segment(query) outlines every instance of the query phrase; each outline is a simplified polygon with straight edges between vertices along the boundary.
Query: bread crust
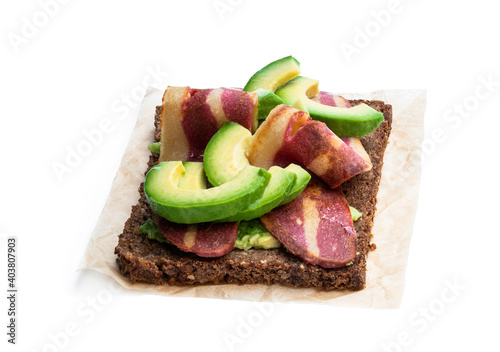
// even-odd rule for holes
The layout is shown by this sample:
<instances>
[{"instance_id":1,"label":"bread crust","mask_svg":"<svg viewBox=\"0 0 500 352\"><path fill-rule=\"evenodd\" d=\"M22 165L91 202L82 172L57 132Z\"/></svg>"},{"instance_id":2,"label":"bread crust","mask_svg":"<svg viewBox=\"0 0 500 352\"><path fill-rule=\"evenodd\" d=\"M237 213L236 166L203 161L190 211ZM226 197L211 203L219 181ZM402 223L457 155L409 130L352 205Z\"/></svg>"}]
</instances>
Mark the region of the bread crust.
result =
<instances>
[{"instance_id":1,"label":"bread crust","mask_svg":"<svg viewBox=\"0 0 500 352\"><path fill-rule=\"evenodd\" d=\"M360 139L370 157L373 165L371 170L358 175L343 184L342 188L349 205L359 210L363 215L354 225L358 235L358 254L352 265L339 268L328 269L307 263L289 253L283 248L267 250L263 249L251 249L247 251L236 249L220 258L202 258L190 253L183 252L173 246L148 239L140 230L140 226L151 217L151 210L143 192L143 184L139 188L140 200L132 209L131 216L126 222L115 251L119 268L123 275L129 277L134 282L144 282L160 285L168 284L177 286L200 284L280 284L298 288L312 287L322 290L345 290L358 291L366 286L366 260L368 253L377 247L371 241L373 236L371 232L376 206L384 154L389 138L392 122L392 106L381 101L349 100L352 106L364 103L383 113L385 119L376 130ZM161 128L160 117L162 108L158 107L155 118L155 140L160 141ZM158 155L152 154L148 163L148 169L158 162Z\"/></svg>"}]
</instances>

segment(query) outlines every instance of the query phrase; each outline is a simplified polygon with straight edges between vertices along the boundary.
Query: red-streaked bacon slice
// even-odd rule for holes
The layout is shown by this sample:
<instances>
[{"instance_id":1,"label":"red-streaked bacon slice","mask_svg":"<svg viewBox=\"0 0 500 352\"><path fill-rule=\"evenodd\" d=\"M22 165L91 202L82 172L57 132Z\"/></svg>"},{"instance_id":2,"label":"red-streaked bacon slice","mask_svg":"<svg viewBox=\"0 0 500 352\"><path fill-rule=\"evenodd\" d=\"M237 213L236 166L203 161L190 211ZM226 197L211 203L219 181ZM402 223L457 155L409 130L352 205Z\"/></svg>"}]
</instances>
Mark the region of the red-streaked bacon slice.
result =
<instances>
[{"instance_id":1,"label":"red-streaked bacon slice","mask_svg":"<svg viewBox=\"0 0 500 352\"><path fill-rule=\"evenodd\" d=\"M186 159L179 159L177 160L198 161L202 161L202 157L206 146L212 137L218 130L215 116L213 115L211 107L207 101L212 89L204 89L202 90L191 90L191 97L186 103L184 109L184 116L182 123L183 132L185 135L189 145L189 151Z\"/></svg>"},{"instance_id":2,"label":"red-streaked bacon slice","mask_svg":"<svg viewBox=\"0 0 500 352\"><path fill-rule=\"evenodd\" d=\"M325 105L336 107L350 108L351 106L348 100L338 95L331 93L322 91L311 99L315 101ZM364 159L370 166L365 171L371 170L372 166L371 161L369 156L365 150L359 138L353 137L347 138L342 138L342 140Z\"/></svg>"},{"instance_id":3,"label":"red-streaked bacon slice","mask_svg":"<svg viewBox=\"0 0 500 352\"><path fill-rule=\"evenodd\" d=\"M364 171L368 171L372 169L373 165L372 165L370 157L364 148L359 138L355 137L350 137L346 138L341 138L343 142L353 149L354 151L366 161L367 165Z\"/></svg>"},{"instance_id":4,"label":"red-streaked bacon slice","mask_svg":"<svg viewBox=\"0 0 500 352\"><path fill-rule=\"evenodd\" d=\"M250 130L251 132L255 132L258 126L258 93L251 93L233 89L223 89L221 88L214 91L221 90L220 98L222 109L227 121L221 121L218 127L220 128L224 124L229 121L235 122Z\"/></svg>"},{"instance_id":5,"label":"red-streaked bacon slice","mask_svg":"<svg viewBox=\"0 0 500 352\"><path fill-rule=\"evenodd\" d=\"M216 89L191 90L191 97L187 102L184 111L185 116L183 122L184 133L186 134L190 147L190 161L201 161L204 150L211 138L225 123L230 121L235 122L252 131L256 129L258 109L258 94L231 89L223 88Z\"/></svg>"},{"instance_id":6,"label":"red-streaked bacon slice","mask_svg":"<svg viewBox=\"0 0 500 352\"><path fill-rule=\"evenodd\" d=\"M324 180L331 188L335 188L352 177L364 171L369 170L372 166L370 162L364 159L354 150L333 133L324 123L310 119L306 112L284 105L280 105L273 109L253 137L248 148L248 159L252 165L267 169L274 165L285 167L292 163L300 163Z\"/></svg>"},{"instance_id":7,"label":"red-streaked bacon slice","mask_svg":"<svg viewBox=\"0 0 500 352\"><path fill-rule=\"evenodd\" d=\"M187 252L192 252L202 257L219 257L225 255L233 249L238 233L238 222L222 223L214 223L182 224L174 223L167 220L156 215L153 215L153 220L166 239L181 250Z\"/></svg>"},{"instance_id":8,"label":"red-streaked bacon slice","mask_svg":"<svg viewBox=\"0 0 500 352\"><path fill-rule=\"evenodd\" d=\"M269 232L282 243L284 247L292 253L307 262L327 268L341 267L354 260L356 255L357 241L357 236L346 199L340 188L331 189L318 179L311 181L301 195L291 202L274 209L260 218L262 222Z\"/></svg>"},{"instance_id":9,"label":"red-streaked bacon slice","mask_svg":"<svg viewBox=\"0 0 500 352\"><path fill-rule=\"evenodd\" d=\"M311 119L306 112L284 105L277 105L270 113L256 132L251 141L247 152L249 161L251 165L263 168L267 170L274 165L285 167L294 161L288 158L285 154L280 151L288 138Z\"/></svg>"},{"instance_id":10,"label":"red-streaked bacon slice","mask_svg":"<svg viewBox=\"0 0 500 352\"><path fill-rule=\"evenodd\" d=\"M256 129L258 121L258 94L228 88L206 89L191 89L187 87L169 87L164 94L162 114L162 152L160 156L161 161L201 161L206 146L211 138L224 123L231 121L235 122L252 131Z\"/></svg>"},{"instance_id":11,"label":"red-streaked bacon slice","mask_svg":"<svg viewBox=\"0 0 500 352\"><path fill-rule=\"evenodd\" d=\"M365 160L349 146L333 133L324 123L313 120L308 123L304 126L294 135L287 140L283 147L283 152L293 158L306 167L318 176L332 188L336 188L349 179L360 173L368 170L372 167L371 163Z\"/></svg>"},{"instance_id":12,"label":"red-streaked bacon slice","mask_svg":"<svg viewBox=\"0 0 500 352\"><path fill-rule=\"evenodd\" d=\"M320 93L315 96L311 98L312 100L322 104L334 107L350 108L351 106L348 100L342 97L343 96L336 95L332 93L321 91Z\"/></svg>"},{"instance_id":13,"label":"red-streaked bacon slice","mask_svg":"<svg viewBox=\"0 0 500 352\"><path fill-rule=\"evenodd\" d=\"M187 161L187 156L189 153L189 143L183 129L183 120L184 116L183 109L186 102L190 97L190 91L189 87L168 87L164 94L161 115L161 147L159 161L177 161L175 160Z\"/></svg>"}]
</instances>

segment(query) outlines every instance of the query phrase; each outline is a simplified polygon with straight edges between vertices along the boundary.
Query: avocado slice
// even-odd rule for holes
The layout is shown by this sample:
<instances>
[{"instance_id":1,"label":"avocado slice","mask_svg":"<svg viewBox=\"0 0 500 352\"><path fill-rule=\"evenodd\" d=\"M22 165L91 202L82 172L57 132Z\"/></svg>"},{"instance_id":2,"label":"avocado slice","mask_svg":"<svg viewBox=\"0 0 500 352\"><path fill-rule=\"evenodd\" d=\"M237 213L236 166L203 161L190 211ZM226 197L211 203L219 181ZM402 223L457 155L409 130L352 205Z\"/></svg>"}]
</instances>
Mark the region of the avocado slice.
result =
<instances>
[{"instance_id":1,"label":"avocado slice","mask_svg":"<svg viewBox=\"0 0 500 352\"><path fill-rule=\"evenodd\" d=\"M270 181L261 197L249 205L246 209L242 210L235 215L222 220L220 221L229 222L245 220L250 220L262 216L281 204L284 198L288 196L291 189L294 185L297 179L297 175L293 172L277 166L272 166L269 170L271 177Z\"/></svg>"},{"instance_id":2,"label":"avocado slice","mask_svg":"<svg viewBox=\"0 0 500 352\"><path fill-rule=\"evenodd\" d=\"M309 99L307 98L299 98L290 106L293 107L299 110L309 113L306 104L306 99Z\"/></svg>"},{"instance_id":3,"label":"avocado slice","mask_svg":"<svg viewBox=\"0 0 500 352\"><path fill-rule=\"evenodd\" d=\"M287 83L287 82L300 74L300 65L298 61L290 55L281 59L272 62L254 74L246 84L243 90L247 92L252 92L260 88L265 89L274 93L277 89Z\"/></svg>"},{"instance_id":4,"label":"avocado slice","mask_svg":"<svg viewBox=\"0 0 500 352\"><path fill-rule=\"evenodd\" d=\"M202 162L181 162L185 170L185 174L179 182L178 187L182 189L202 190L207 188L207 184Z\"/></svg>"},{"instance_id":5,"label":"avocado slice","mask_svg":"<svg viewBox=\"0 0 500 352\"><path fill-rule=\"evenodd\" d=\"M252 137L249 131L236 123L228 122L214 135L208 144L205 152L203 165L210 183L215 186L219 186L228 182L235 178L241 170L250 165L245 152ZM296 165L290 165L289 169L284 169L280 167L274 166L269 169L271 176L269 183L261 197L244 209L232 216L223 219L220 221L229 222L254 219L268 212L281 204L286 200L287 202L298 196L310 179L310 175L300 167ZM295 170L300 173L301 179L300 185L293 189L294 195L290 193L292 188L295 184L298 177L295 173Z\"/></svg>"},{"instance_id":6,"label":"avocado slice","mask_svg":"<svg viewBox=\"0 0 500 352\"><path fill-rule=\"evenodd\" d=\"M288 195L284 198L280 204L281 205L285 204L291 201L300 195L307 185L311 178L311 176L305 169L298 165L294 164L291 164L285 168L285 169L294 173L297 175L297 179L294 185L290 190Z\"/></svg>"},{"instance_id":7,"label":"avocado slice","mask_svg":"<svg viewBox=\"0 0 500 352\"><path fill-rule=\"evenodd\" d=\"M318 81L302 76L297 76L275 92L288 105L293 105L298 99L302 99L311 117L316 120L323 122L339 137L360 137L368 134L377 128L384 119L383 114L363 103L350 108L341 108L324 105L309 99L319 92L318 87Z\"/></svg>"},{"instance_id":8,"label":"avocado slice","mask_svg":"<svg viewBox=\"0 0 500 352\"><path fill-rule=\"evenodd\" d=\"M280 104L284 104L283 100L271 91L260 88L254 91L258 94L258 120L264 120L269 114L272 109Z\"/></svg>"},{"instance_id":9,"label":"avocado slice","mask_svg":"<svg viewBox=\"0 0 500 352\"><path fill-rule=\"evenodd\" d=\"M184 189L179 187L179 183L186 174L186 169L181 161L169 161L153 166L146 176L144 187L145 194L153 212L162 217L172 222L189 224L194 223L214 221L232 216L246 208L263 194L271 177L270 173L263 169L248 165L234 178L220 186L207 189Z\"/></svg>"},{"instance_id":10,"label":"avocado slice","mask_svg":"<svg viewBox=\"0 0 500 352\"><path fill-rule=\"evenodd\" d=\"M214 186L219 186L233 179L245 166L250 165L245 153L253 134L249 130L234 122L226 122L210 140L205 150L203 165L209 181Z\"/></svg>"}]
</instances>

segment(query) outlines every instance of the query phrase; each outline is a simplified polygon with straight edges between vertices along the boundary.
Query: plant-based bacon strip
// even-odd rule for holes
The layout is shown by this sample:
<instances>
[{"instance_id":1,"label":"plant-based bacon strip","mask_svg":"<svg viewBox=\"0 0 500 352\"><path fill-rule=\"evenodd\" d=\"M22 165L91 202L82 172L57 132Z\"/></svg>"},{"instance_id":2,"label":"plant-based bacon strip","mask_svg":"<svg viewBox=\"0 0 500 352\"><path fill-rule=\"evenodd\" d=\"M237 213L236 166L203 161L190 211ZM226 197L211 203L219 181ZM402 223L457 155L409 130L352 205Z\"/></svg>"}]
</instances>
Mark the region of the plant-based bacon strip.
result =
<instances>
[{"instance_id":1,"label":"plant-based bacon strip","mask_svg":"<svg viewBox=\"0 0 500 352\"><path fill-rule=\"evenodd\" d=\"M283 105L277 105L270 113L266 119L258 129L251 141L248 150L248 159L251 165L257 166L267 170L274 165L285 167L294 162L280 151L289 136L295 131L306 123L311 120L306 112Z\"/></svg>"},{"instance_id":2,"label":"plant-based bacon strip","mask_svg":"<svg viewBox=\"0 0 500 352\"><path fill-rule=\"evenodd\" d=\"M190 97L190 91L189 87L169 87L165 92L163 96L163 101L161 109L161 139L160 156L159 161L174 161L176 160L187 161L189 152L189 143L184 132L183 123L184 115L183 110L185 103Z\"/></svg>"},{"instance_id":3,"label":"plant-based bacon strip","mask_svg":"<svg viewBox=\"0 0 500 352\"><path fill-rule=\"evenodd\" d=\"M165 238L181 250L187 252L192 252L201 257L220 257L226 254L232 250L238 234L238 222L222 223L202 223L187 225L189 224L180 224L171 222L153 213L152 217L159 230L162 232Z\"/></svg>"},{"instance_id":4,"label":"plant-based bacon strip","mask_svg":"<svg viewBox=\"0 0 500 352\"><path fill-rule=\"evenodd\" d=\"M202 161L205 148L211 137L218 131L216 119L208 102L208 98L213 89L204 89L202 90L192 90L190 99L186 103L184 110L184 117L182 123L183 131L189 143L189 153L186 160L189 161Z\"/></svg>"},{"instance_id":5,"label":"plant-based bacon strip","mask_svg":"<svg viewBox=\"0 0 500 352\"><path fill-rule=\"evenodd\" d=\"M221 88L220 100L224 114L227 120L222 122L218 127L222 127L225 123L231 121L239 124L253 132L257 129L258 123L258 93L249 93L234 89L225 89Z\"/></svg>"},{"instance_id":6,"label":"plant-based bacon strip","mask_svg":"<svg viewBox=\"0 0 500 352\"><path fill-rule=\"evenodd\" d=\"M312 171L324 181L332 188L336 188L346 181L358 174L371 168L372 164L366 161L331 131L324 123L313 120L308 123L304 126L294 135L289 138L283 147L284 152Z\"/></svg>"},{"instance_id":7,"label":"plant-based bacon strip","mask_svg":"<svg viewBox=\"0 0 500 352\"><path fill-rule=\"evenodd\" d=\"M350 108L351 106L348 100L338 95L332 93L321 91L320 93L311 99L322 104L334 107ZM359 138L355 137L349 137L345 138L340 138L349 146L369 164L367 171L372 168L371 160L364 148Z\"/></svg>"},{"instance_id":8,"label":"plant-based bacon strip","mask_svg":"<svg viewBox=\"0 0 500 352\"><path fill-rule=\"evenodd\" d=\"M346 138L341 138L343 142L353 149L358 155L364 159L367 164L365 171L368 171L372 169L373 165L372 165L370 157L364 148L359 138L355 137L350 137Z\"/></svg>"},{"instance_id":9,"label":"plant-based bacon strip","mask_svg":"<svg viewBox=\"0 0 500 352\"><path fill-rule=\"evenodd\" d=\"M301 195L291 202L273 210L260 218L262 222L269 232L282 243L285 248L295 255L309 263L321 266L325 268L335 268L344 266L355 259L357 244L357 236L353 224L348 204L340 187L331 189L321 181L317 179L311 180Z\"/></svg>"},{"instance_id":10,"label":"plant-based bacon strip","mask_svg":"<svg viewBox=\"0 0 500 352\"><path fill-rule=\"evenodd\" d=\"M187 87L169 87L165 93L162 108L162 146L161 161L201 161L206 146L211 138L226 122L233 121L252 131L257 128L258 102L258 97L257 93L244 92L239 90L226 88L208 89L191 89Z\"/></svg>"},{"instance_id":11,"label":"plant-based bacon strip","mask_svg":"<svg viewBox=\"0 0 500 352\"><path fill-rule=\"evenodd\" d=\"M348 100L344 98L343 97L332 93L321 91L317 95L311 98L311 100L318 102L318 103L330 106L337 107L350 108L351 106Z\"/></svg>"},{"instance_id":12,"label":"plant-based bacon strip","mask_svg":"<svg viewBox=\"0 0 500 352\"><path fill-rule=\"evenodd\" d=\"M284 105L279 105L271 111L268 117L259 128L251 141L248 151L248 159L252 165L267 169L274 165L285 167L292 163L300 163L321 178L333 189L361 172L369 170L372 166L370 162L365 160L331 131L324 123L310 119L306 112Z\"/></svg>"}]
</instances>

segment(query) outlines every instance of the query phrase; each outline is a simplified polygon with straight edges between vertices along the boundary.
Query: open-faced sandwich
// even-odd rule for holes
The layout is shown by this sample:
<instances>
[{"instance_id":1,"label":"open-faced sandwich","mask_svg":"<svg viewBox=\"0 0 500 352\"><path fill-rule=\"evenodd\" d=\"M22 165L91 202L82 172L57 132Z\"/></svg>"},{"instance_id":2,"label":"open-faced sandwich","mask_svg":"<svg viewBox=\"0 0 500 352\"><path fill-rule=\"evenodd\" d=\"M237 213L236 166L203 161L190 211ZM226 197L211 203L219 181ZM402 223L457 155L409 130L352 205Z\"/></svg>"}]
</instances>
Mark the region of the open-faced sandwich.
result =
<instances>
[{"instance_id":1,"label":"open-faced sandwich","mask_svg":"<svg viewBox=\"0 0 500 352\"><path fill-rule=\"evenodd\" d=\"M340 96L319 90L317 80L300 76L299 63L290 56L271 63L254 74L243 89L192 89L188 87L168 87L164 94L162 105L157 107L155 121L156 132L145 180L139 187L140 198L124 228L115 251L120 271L132 280L157 284L183 285L202 284L279 284L296 287L312 287L324 290L360 290L365 287L366 259L369 251L375 249L371 234L384 153L391 129L392 107L381 101L347 100Z\"/></svg>"}]
</instances>

